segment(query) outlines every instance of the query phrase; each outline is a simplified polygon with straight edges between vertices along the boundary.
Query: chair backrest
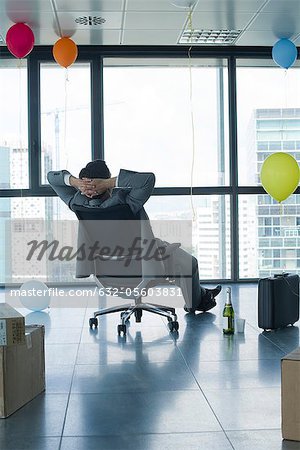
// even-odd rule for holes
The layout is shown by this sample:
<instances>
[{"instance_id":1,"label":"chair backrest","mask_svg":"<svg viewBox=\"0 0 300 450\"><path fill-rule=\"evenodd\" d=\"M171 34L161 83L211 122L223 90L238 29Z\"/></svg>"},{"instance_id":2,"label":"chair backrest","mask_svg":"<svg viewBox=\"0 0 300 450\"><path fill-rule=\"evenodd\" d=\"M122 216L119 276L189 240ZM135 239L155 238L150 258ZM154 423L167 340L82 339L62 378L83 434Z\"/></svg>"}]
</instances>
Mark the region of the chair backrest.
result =
<instances>
[{"instance_id":1,"label":"chair backrest","mask_svg":"<svg viewBox=\"0 0 300 450\"><path fill-rule=\"evenodd\" d=\"M78 236L78 248L84 243L86 248L97 247L96 254L101 256L96 258L95 272L90 272L100 277L139 278L149 274L156 276L162 276L162 262L153 257L155 253L151 239L144 239L143 230L144 225L139 213L134 215L128 205L119 205L108 208L94 208L74 207L74 211L80 222ZM115 257L130 256L124 259ZM143 257L147 254L146 258Z\"/></svg>"},{"instance_id":2,"label":"chair backrest","mask_svg":"<svg viewBox=\"0 0 300 450\"><path fill-rule=\"evenodd\" d=\"M128 205L119 205L108 208L89 208L77 207L74 211L80 222L80 231L85 232L84 239L88 239L89 245L93 245L95 242L99 242L97 253L105 256L113 255L116 248L124 248L123 254L128 254L136 238L141 238L141 224L139 214L134 215Z\"/></svg>"},{"instance_id":3,"label":"chair backrest","mask_svg":"<svg viewBox=\"0 0 300 450\"><path fill-rule=\"evenodd\" d=\"M135 215L127 204L122 205L117 205L107 208L90 208L79 206L74 205L73 209L76 215L79 220L140 220L140 215L139 213Z\"/></svg>"}]
</instances>

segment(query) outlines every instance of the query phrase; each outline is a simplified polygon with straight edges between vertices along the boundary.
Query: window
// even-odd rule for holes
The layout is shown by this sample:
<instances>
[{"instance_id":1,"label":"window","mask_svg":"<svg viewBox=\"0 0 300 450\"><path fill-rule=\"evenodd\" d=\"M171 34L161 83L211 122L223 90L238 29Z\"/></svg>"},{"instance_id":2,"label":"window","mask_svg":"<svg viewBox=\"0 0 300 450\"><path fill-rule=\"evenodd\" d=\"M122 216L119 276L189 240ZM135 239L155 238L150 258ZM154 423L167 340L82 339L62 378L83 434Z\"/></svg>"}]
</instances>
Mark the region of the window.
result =
<instances>
[{"instance_id":1,"label":"window","mask_svg":"<svg viewBox=\"0 0 300 450\"><path fill-rule=\"evenodd\" d=\"M230 278L231 270L230 243L230 211L229 196L220 196L213 195L209 196L193 196L193 206L195 214L195 219L192 223L192 253L198 258L199 271L200 279L225 278ZM190 196L153 196L148 201L146 205L146 210L149 216L150 220L193 220L193 213Z\"/></svg>"},{"instance_id":2,"label":"window","mask_svg":"<svg viewBox=\"0 0 300 450\"><path fill-rule=\"evenodd\" d=\"M300 72L300 68L294 67L285 72L274 67L254 67L255 61L237 60L237 104L238 140L239 185L254 185L261 184L259 176L263 160L258 155L260 151L267 149L272 153L276 151L286 151L295 156L295 141L299 141L300 131L300 109L294 107L300 103L300 92L298 88ZM252 83L255 78L260 83Z\"/></svg>"},{"instance_id":3,"label":"window","mask_svg":"<svg viewBox=\"0 0 300 450\"><path fill-rule=\"evenodd\" d=\"M281 217L274 216L272 210L266 211L262 205L266 202L263 197L270 197L266 195L239 195L239 227L240 241L239 245L240 259L240 278L260 278L264 276L270 276L278 272L278 269L283 270L288 269L297 272L298 265L297 258L290 253L291 249L295 249L300 253L300 240L295 238L298 236L298 229L293 225L296 221L295 214L288 216L289 205L293 200L294 195L283 202ZM241 205L248 211L248 216L244 217ZM284 261L289 254L289 260L288 265ZM242 257L242 250L243 248L244 257ZM243 231L246 226L246 232ZM264 226L257 226L260 224Z\"/></svg>"},{"instance_id":4,"label":"window","mask_svg":"<svg viewBox=\"0 0 300 450\"><path fill-rule=\"evenodd\" d=\"M15 233L22 233L24 220L29 217L49 223L49 218L68 220L74 216L59 199L50 198L46 177L47 171L66 168L75 175L101 149L90 146L104 137L104 156L114 176L120 168L155 172L157 188L167 188L155 192L146 206L151 219L192 219L192 207L189 193L191 184L197 188L193 197L195 214L190 251L199 259L200 280L240 278L246 279L271 275L281 270L298 271L300 266L300 195L295 193L281 206L268 195L261 195L260 171L265 159L274 152L283 151L290 153L300 163L300 103L300 70L298 62L286 73L276 67L266 51L266 61L232 57L223 59L224 49L214 48L215 58L201 58L202 47L194 47L192 61L182 57L182 49L172 51L169 58L161 58L161 51L152 47L151 58L133 57L112 47L112 57L105 57L101 83L91 83L91 62L77 61L68 71L68 81L66 71L52 61L45 62L45 50L36 49L35 57L19 62L8 56L0 60L0 88L2 103L0 127L1 174L0 181L0 242L7 242L2 221L14 219ZM228 96L228 80L228 74L234 74L226 65L232 63L231 70L236 66L237 130L238 157L235 161L235 141L229 150L229 136L235 137L235 129L229 131L228 104L234 97ZM27 85L35 79L37 66L40 71L40 82L29 86L32 99L40 86L40 130L39 121L27 119L28 100ZM28 136L37 141L41 140L39 176L40 188L29 184L29 167L34 168L36 153L28 151ZM92 130L96 117L91 120L91 99L103 100L104 116L99 118L99 129ZM67 271L49 269L49 281L73 281L74 269ZM96 61L101 55L102 47L85 49L88 61ZM4 279L5 253L11 251L8 245L0 257L0 278ZM230 186L229 167L237 172L238 186ZM7 198L6 188L26 189ZM232 255L231 237L238 243L238 255ZM230 198L238 201L238 210L230 210ZM28 234L37 232L34 222L28 224ZM27 80L27 63L30 67L31 77ZM229 228L237 223L238 218L238 230ZM8 264L5 270L14 270Z\"/></svg>"},{"instance_id":5,"label":"window","mask_svg":"<svg viewBox=\"0 0 300 450\"><path fill-rule=\"evenodd\" d=\"M279 140L279 142L273 141L275 142L270 142L269 149L273 151L277 150L281 150L282 146L282 144Z\"/></svg>"},{"instance_id":6,"label":"window","mask_svg":"<svg viewBox=\"0 0 300 450\"><path fill-rule=\"evenodd\" d=\"M22 60L22 63L15 59L0 59L0 96L1 100L0 119L0 148L1 164L0 189L17 188L29 188L28 167L28 127L27 104L28 99L27 92L27 69L26 60Z\"/></svg>"},{"instance_id":7,"label":"window","mask_svg":"<svg viewBox=\"0 0 300 450\"><path fill-rule=\"evenodd\" d=\"M222 60L216 62L210 61L193 60L192 75L192 106L190 100L190 83L188 61L181 63L165 60L161 62L134 60L127 61L114 59L114 61L105 60L104 79L105 157L115 175L121 167L139 171L153 171L156 175L156 186L178 187L191 185L193 146L193 124L195 129L193 186L212 186L228 184L228 118L227 68ZM194 112L193 123L191 116L192 108Z\"/></svg>"},{"instance_id":8,"label":"window","mask_svg":"<svg viewBox=\"0 0 300 450\"><path fill-rule=\"evenodd\" d=\"M28 197L22 198L0 198L0 240L2 244L2 250L0 256L0 283L21 283L26 281L23 264L23 259L18 258L19 251L24 251L25 246L19 243L24 241L24 236L28 238L28 242L34 238L38 240L39 232L38 234L40 224L48 228L49 243L51 239L53 224L57 222L63 223L76 220L75 216L59 198L53 197ZM75 262L73 259L66 267L66 263L57 263L48 265L43 261L37 261L30 266L30 275L39 277L46 282L74 282L75 266ZM29 219L33 219L32 224ZM23 234L18 236L18 232Z\"/></svg>"},{"instance_id":9,"label":"window","mask_svg":"<svg viewBox=\"0 0 300 450\"><path fill-rule=\"evenodd\" d=\"M90 65L77 63L68 69L68 79L66 79L66 72L56 64L41 64L41 148L42 154L41 161L42 165L41 170L41 176L42 184L47 183L47 171L52 170L68 169L73 175L77 176L81 168L85 166L91 159L91 127L90 76Z\"/></svg>"},{"instance_id":10,"label":"window","mask_svg":"<svg viewBox=\"0 0 300 450\"><path fill-rule=\"evenodd\" d=\"M293 141L283 141L282 144L283 150L288 151L293 151L295 148L295 142Z\"/></svg>"}]
</instances>

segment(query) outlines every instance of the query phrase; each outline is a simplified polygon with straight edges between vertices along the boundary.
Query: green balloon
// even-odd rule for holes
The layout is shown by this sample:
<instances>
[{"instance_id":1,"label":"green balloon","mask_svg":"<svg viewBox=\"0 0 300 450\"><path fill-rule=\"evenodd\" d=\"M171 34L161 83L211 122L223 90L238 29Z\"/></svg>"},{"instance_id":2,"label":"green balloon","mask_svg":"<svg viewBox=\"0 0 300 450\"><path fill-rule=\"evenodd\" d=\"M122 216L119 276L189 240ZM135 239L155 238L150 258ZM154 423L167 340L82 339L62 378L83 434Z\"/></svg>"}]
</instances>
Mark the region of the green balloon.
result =
<instances>
[{"instance_id":1,"label":"green balloon","mask_svg":"<svg viewBox=\"0 0 300 450\"><path fill-rule=\"evenodd\" d=\"M289 197L296 189L299 183L300 173L299 166L294 157L289 154L281 152L277 152L267 157L262 166L260 176L262 185L266 192L279 202L281 202Z\"/></svg>"}]
</instances>

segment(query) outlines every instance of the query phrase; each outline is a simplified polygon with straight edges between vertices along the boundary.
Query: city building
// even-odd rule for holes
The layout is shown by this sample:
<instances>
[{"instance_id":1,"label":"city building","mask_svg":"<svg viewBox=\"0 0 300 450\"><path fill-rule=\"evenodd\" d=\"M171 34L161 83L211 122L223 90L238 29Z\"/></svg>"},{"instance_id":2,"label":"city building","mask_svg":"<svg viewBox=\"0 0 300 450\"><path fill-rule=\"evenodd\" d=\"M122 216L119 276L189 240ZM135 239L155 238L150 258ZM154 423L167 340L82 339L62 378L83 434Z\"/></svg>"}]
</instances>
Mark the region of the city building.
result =
<instances>
[{"instance_id":1,"label":"city building","mask_svg":"<svg viewBox=\"0 0 300 450\"><path fill-rule=\"evenodd\" d=\"M284 271L298 274L300 266L300 196L296 194L289 197L281 206L270 195L258 195L256 208L257 214L258 264L258 277L266 277ZM286 108L274 109L256 109L255 114L256 146L256 183L260 183L260 173L263 162L272 153L280 151L289 153L300 163L300 108Z\"/></svg>"}]
</instances>

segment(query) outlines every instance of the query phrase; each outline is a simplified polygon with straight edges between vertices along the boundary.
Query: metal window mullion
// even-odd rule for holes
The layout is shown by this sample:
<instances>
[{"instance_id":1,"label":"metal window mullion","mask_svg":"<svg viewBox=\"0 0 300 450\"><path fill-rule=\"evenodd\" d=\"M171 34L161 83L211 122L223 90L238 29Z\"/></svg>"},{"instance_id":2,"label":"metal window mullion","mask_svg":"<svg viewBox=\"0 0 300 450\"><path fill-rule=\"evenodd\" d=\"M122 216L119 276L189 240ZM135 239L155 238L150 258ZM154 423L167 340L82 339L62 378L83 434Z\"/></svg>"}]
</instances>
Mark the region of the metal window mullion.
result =
<instances>
[{"instance_id":1,"label":"metal window mullion","mask_svg":"<svg viewBox=\"0 0 300 450\"><path fill-rule=\"evenodd\" d=\"M218 144L217 146L218 158L219 185L224 186L225 182L225 133L224 126L225 122L224 111L224 86L223 67L219 67L217 71L217 122ZM221 278L226 278L226 266L227 268L226 259L226 215L225 196L221 195L219 201L219 222L218 226L219 244L219 265Z\"/></svg>"},{"instance_id":2,"label":"metal window mullion","mask_svg":"<svg viewBox=\"0 0 300 450\"><path fill-rule=\"evenodd\" d=\"M28 88L28 138L29 178L29 188L30 192L38 191L40 185L41 175L41 136L40 129L41 125L40 120L40 68L38 59L33 57L31 55L27 58Z\"/></svg>"},{"instance_id":3,"label":"metal window mullion","mask_svg":"<svg viewBox=\"0 0 300 450\"><path fill-rule=\"evenodd\" d=\"M91 64L91 133L92 155L92 160L99 159L104 159L104 116L103 112L104 108L103 103L103 59L97 56L97 57L92 59Z\"/></svg>"},{"instance_id":4,"label":"metal window mullion","mask_svg":"<svg viewBox=\"0 0 300 450\"><path fill-rule=\"evenodd\" d=\"M231 193L230 197L231 217L231 276L233 281L237 281L239 278L239 240L238 217L238 163L237 140L237 112L236 89L236 59L234 56L230 56L228 62L228 87L229 109L229 146L230 156L229 160L230 166L230 179Z\"/></svg>"}]
</instances>

